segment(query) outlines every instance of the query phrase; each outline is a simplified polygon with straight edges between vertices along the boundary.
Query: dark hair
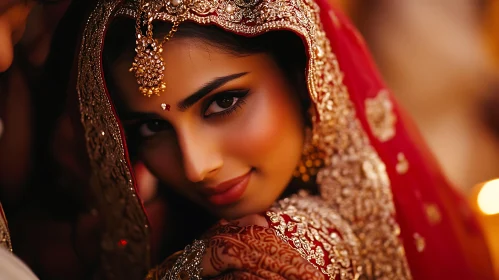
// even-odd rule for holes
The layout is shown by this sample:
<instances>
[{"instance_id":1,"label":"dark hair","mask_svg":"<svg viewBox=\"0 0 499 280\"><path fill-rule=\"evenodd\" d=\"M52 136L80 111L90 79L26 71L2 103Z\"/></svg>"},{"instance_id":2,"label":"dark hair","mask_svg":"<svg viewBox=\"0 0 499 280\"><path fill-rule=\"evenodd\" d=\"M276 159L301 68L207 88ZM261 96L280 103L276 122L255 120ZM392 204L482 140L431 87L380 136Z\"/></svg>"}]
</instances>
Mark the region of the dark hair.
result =
<instances>
[{"instance_id":1,"label":"dark hair","mask_svg":"<svg viewBox=\"0 0 499 280\"><path fill-rule=\"evenodd\" d=\"M192 38L200 40L204 42L236 56L242 56L259 53L267 53L273 58L288 78L292 86L299 91L307 92L305 78L305 73L307 58L302 40L299 36L290 31L276 31L268 32L258 36L252 37L243 36L224 31L223 29L213 25L201 25L191 22L185 22L180 25L172 40L179 38ZM134 55L135 41L134 34L135 26L135 22L129 19L116 19L111 25L105 40L104 57L104 63L109 67L113 65L118 59L125 58L131 61ZM171 23L160 22L154 24L154 33L156 38L162 38L168 33L171 28ZM122 32L127 29L130 32Z\"/></svg>"},{"instance_id":2,"label":"dark hair","mask_svg":"<svg viewBox=\"0 0 499 280\"><path fill-rule=\"evenodd\" d=\"M305 74L307 62L307 58L303 42L300 37L289 31L278 31L265 33L261 35L253 37L240 36L211 25L201 25L190 22L185 22L180 25L173 38L191 38L200 40L234 56L242 56L260 53L267 53L272 57L283 72L291 86L302 99L304 116L310 104ZM173 218L180 223L182 227L186 227L185 219L195 219L199 222L192 227L178 232L172 240L176 240L176 244L164 244L165 257L177 250L180 250L179 245L188 242L201 234L214 222L213 218L195 205L168 188L159 187L158 190L163 197L167 199L168 203L174 209L183 209L176 214L183 217ZM112 66L118 60L124 59L131 62L135 54L134 22L129 19L117 19L111 25L105 40L103 61L105 69ZM129 154L132 161L136 159L138 152L138 141L132 134L127 136ZM163 38L170 30L172 24L164 23L159 23L154 26L154 33L157 38ZM118 97L113 92L113 78L107 74L106 80L109 91L117 107L119 115L121 105Z\"/></svg>"},{"instance_id":3,"label":"dark hair","mask_svg":"<svg viewBox=\"0 0 499 280\"><path fill-rule=\"evenodd\" d=\"M260 53L266 53L270 55L286 76L289 83L299 96L301 101L304 116L307 116L307 111L310 105L305 75L307 62L307 57L302 39L291 31L272 31L253 37L247 37L228 32L214 25L202 25L191 22L185 22L180 25L172 40L180 38L192 38L200 40L234 56L242 56ZM119 59L133 60L135 44L135 22L129 19L120 18L115 20L109 28L105 40L103 59L105 72L109 73L108 69ZM171 28L171 23L159 22L154 25L154 35L158 38L164 38ZM108 88L119 113L123 107L120 100L113 91L113 80L108 73L106 79ZM132 158L136 151L129 151ZM309 125L309 118L304 118ZM133 142L133 138L127 140Z\"/></svg>"}]
</instances>

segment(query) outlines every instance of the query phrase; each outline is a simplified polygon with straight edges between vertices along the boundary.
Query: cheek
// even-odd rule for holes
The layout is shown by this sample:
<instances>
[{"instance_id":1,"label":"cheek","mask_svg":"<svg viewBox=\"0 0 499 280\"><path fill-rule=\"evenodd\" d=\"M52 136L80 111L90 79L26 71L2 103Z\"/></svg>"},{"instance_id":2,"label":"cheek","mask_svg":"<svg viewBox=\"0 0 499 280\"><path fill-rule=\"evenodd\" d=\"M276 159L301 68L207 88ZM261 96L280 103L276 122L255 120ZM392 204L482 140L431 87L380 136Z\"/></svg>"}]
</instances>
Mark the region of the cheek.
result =
<instances>
[{"instance_id":1,"label":"cheek","mask_svg":"<svg viewBox=\"0 0 499 280\"><path fill-rule=\"evenodd\" d=\"M237 143L237 149L239 153L249 160L249 164L261 169L263 173L272 173L277 172L282 173L291 174L298 161L301 152L303 141L303 123L298 102L289 97L291 94L277 85L272 86L267 86L266 90L261 92L256 96L253 105L247 110L232 143Z\"/></svg>"}]
</instances>

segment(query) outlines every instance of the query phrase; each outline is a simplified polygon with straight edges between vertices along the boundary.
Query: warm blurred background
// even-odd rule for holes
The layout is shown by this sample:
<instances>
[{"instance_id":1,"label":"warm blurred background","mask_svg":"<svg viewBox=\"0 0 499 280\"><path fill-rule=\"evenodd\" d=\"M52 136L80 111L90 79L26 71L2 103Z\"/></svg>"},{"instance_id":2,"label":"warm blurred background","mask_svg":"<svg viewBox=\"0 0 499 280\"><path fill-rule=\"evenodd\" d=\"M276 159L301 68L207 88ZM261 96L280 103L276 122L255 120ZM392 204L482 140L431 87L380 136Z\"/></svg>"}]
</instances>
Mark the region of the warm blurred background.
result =
<instances>
[{"instance_id":1,"label":"warm blurred background","mask_svg":"<svg viewBox=\"0 0 499 280\"><path fill-rule=\"evenodd\" d=\"M499 149L499 0L330 0L343 8L363 35L385 80L400 102L411 115L448 176L462 194L466 196L479 216L489 242L499 280L499 179ZM39 68L46 60L52 35L57 24L71 0L63 0L57 5L39 9L32 13L25 36L18 48L20 55L8 78L22 81L40 78ZM146 210L152 218L151 223L160 228L161 224L154 213L160 213L165 206L156 201L156 181L140 164L136 169L142 199L146 201ZM9 100L12 109L19 113L29 110L27 88L11 88L14 93ZM74 144L69 130L56 145L60 154L70 154ZM19 131L18 139L28 139L21 129L31 127L30 118L23 118L21 114L16 120ZM4 196L15 205L21 191L14 183L8 182L11 186ZM50 242L46 242L47 252L56 252L67 240L54 236ZM56 258L49 254L42 257L47 267L54 265ZM9 162L9 166L26 164L22 159L30 160L17 155L20 162ZM11 150L15 154L20 155L19 151ZM2 171L13 173L3 167ZM19 174L19 178L25 178L24 174ZM72 162L62 161L68 165ZM54 228L48 235L52 236ZM71 258L65 257L69 263ZM16 251L23 253L21 248ZM37 232L38 228L31 230Z\"/></svg>"},{"instance_id":2,"label":"warm blurred background","mask_svg":"<svg viewBox=\"0 0 499 280\"><path fill-rule=\"evenodd\" d=\"M330 0L342 7L363 35L385 80L400 102L411 115L451 181L469 200L479 215L489 241L496 268L497 279L499 279L499 180L493 180L499 177L499 0Z\"/></svg>"}]
</instances>

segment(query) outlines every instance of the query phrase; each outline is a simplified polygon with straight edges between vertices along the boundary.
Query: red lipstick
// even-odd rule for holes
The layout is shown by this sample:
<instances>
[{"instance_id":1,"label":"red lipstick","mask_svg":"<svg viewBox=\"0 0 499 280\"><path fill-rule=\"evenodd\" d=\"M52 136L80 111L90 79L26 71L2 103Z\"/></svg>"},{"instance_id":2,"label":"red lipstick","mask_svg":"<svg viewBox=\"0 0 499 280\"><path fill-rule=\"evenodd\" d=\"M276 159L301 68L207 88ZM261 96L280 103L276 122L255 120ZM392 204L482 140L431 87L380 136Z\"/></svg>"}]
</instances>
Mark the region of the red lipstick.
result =
<instances>
[{"instance_id":1,"label":"red lipstick","mask_svg":"<svg viewBox=\"0 0 499 280\"><path fill-rule=\"evenodd\" d=\"M225 205L233 203L240 199L244 193L248 185L252 173L251 171L241 176L228 180L217 185L213 187L204 189L204 193L205 193L209 202L214 205Z\"/></svg>"}]
</instances>

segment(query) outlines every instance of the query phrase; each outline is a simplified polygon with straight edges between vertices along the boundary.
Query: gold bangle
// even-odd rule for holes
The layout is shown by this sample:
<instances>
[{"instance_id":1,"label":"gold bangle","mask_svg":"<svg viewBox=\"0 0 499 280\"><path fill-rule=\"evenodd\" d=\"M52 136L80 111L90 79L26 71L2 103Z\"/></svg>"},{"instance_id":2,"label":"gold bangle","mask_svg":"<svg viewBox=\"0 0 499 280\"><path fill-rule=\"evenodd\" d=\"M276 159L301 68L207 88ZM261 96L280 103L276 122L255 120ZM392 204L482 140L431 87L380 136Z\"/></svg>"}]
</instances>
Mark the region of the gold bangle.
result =
<instances>
[{"instance_id":1,"label":"gold bangle","mask_svg":"<svg viewBox=\"0 0 499 280\"><path fill-rule=\"evenodd\" d=\"M174 265L178 258L182 255L183 251L184 250L181 250L171 255L164 261L159 265L156 267L150 270L149 271L145 279L146 280L160 280Z\"/></svg>"},{"instance_id":2,"label":"gold bangle","mask_svg":"<svg viewBox=\"0 0 499 280\"><path fill-rule=\"evenodd\" d=\"M176 280L180 279L184 280L201 280L201 273L202 269L201 264L202 258L206 249L206 245L205 241L201 240L196 240L190 245L186 246L184 250L181 254L175 261L172 268L168 270L161 280Z\"/></svg>"}]
</instances>

